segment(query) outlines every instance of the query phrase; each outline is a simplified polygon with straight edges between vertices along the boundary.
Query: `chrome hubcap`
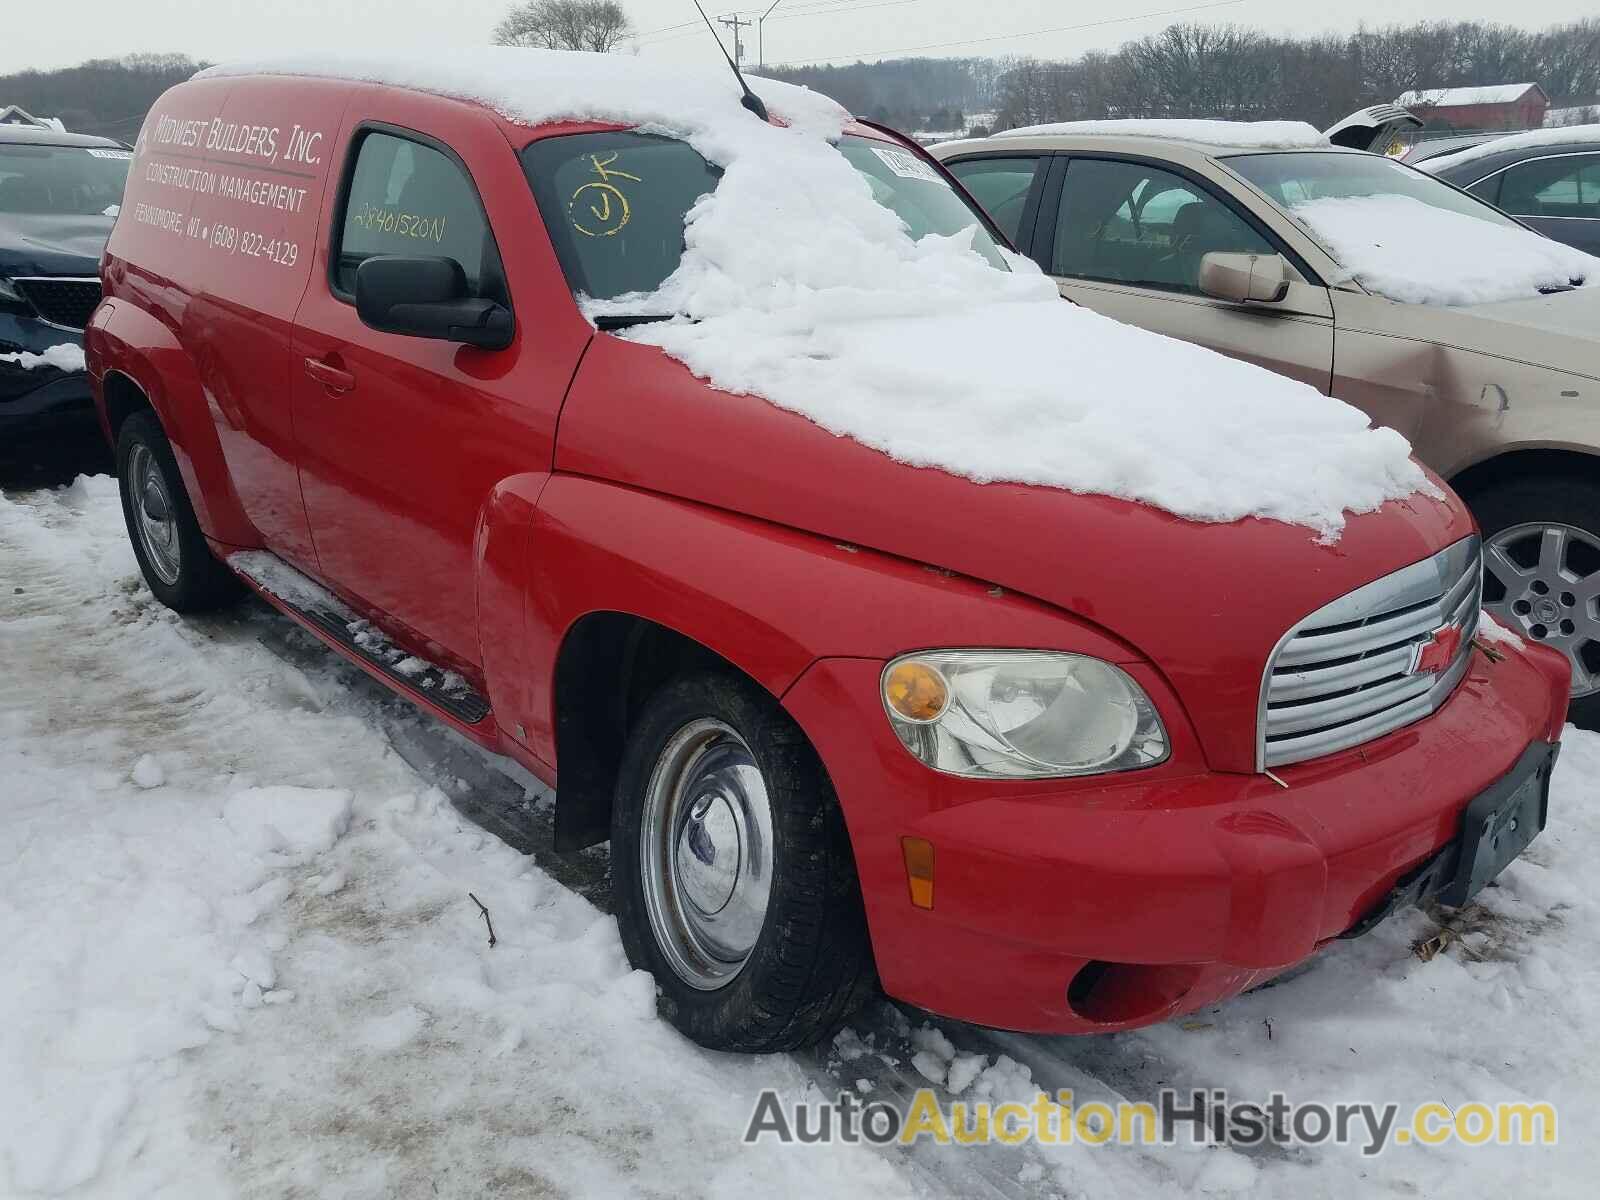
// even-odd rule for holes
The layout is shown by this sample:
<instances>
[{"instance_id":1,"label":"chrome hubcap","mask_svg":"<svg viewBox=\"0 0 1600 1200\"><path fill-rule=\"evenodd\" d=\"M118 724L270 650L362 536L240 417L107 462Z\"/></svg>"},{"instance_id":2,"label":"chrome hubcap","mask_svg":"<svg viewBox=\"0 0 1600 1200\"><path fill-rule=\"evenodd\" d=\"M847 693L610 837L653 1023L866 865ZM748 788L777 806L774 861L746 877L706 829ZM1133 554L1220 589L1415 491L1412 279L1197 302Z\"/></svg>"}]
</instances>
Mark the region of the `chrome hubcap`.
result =
<instances>
[{"instance_id":1,"label":"chrome hubcap","mask_svg":"<svg viewBox=\"0 0 1600 1200\"><path fill-rule=\"evenodd\" d=\"M654 938L678 977L697 989L711 990L726 984L748 961L764 924L770 895L772 860L772 820L769 796L760 770L745 741L725 723L707 717L686 724L665 745L653 771L643 807L640 852L646 904Z\"/></svg>"},{"instance_id":2,"label":"chrome hubcap","mask_svg":"<svg viewBox=\"0 0 1600 1200\"><path fill-rule=\"evenodd\" d=\"M1600 687L1600 555L1600 537L1583 529L1563 524L1528 523L1507 528L1489 540L1485 548L1485 607L1495 618L1532 641L1545 643L1565 653L1571 668L1574 697L1586 696Z\"/></svg>"},{"instance_id":3,"label":"chrome hubcap","mask_svg":"<svg viewBox=\"0 0 1600 1200\"><path fill-rule=\"evenodd\" d=\"M166 482L149 448L141 443L130 454L128 486L134 510L136 532L146 561L156 576L166 585L173 586L178 582L181 556L177 524Z\"/></svg>"}]
</instances>

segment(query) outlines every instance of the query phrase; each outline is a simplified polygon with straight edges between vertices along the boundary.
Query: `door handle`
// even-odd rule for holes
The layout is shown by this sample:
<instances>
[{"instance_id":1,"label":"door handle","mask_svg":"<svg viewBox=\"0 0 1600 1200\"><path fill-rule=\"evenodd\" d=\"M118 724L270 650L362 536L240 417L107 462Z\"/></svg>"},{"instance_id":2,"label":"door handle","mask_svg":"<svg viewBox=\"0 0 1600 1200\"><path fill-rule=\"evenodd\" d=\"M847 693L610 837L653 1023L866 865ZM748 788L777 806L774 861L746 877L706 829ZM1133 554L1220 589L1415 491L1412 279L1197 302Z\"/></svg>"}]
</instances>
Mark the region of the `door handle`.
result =
<instances>
[{"instance_id":1,"label":"door handle","mask_svg":"<svg viewBox=\"0 0 1600 1200\"><path fill-rule=\"evenodd\" d=\"M303 362L306 374L331 392L341 393L353 390L356 384L355 376L350 372L322 360L306 357Z\"/></svg>"}]
</instances>

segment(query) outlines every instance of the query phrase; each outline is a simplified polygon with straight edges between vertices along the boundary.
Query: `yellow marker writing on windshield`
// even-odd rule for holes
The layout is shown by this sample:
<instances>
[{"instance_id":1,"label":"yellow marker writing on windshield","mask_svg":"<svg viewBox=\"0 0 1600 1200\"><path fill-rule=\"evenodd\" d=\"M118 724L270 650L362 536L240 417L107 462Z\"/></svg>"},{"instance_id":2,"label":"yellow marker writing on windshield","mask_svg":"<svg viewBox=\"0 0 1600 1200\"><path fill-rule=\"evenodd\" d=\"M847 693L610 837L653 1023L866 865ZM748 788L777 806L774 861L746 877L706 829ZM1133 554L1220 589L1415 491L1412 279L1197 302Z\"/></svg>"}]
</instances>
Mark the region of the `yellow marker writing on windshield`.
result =
<instances>
[{"instance_id":1,"label":"yellow marker writing on windshield","mask_svg":"<svg viewBox=\"0 0 1600 1200\"><path fill-rule=\"evenodd\" d=\"M620 170L609 169L619 156L618 152L602 160L599 155L591 155L590 159L598 179L583 184L575 190L569 202L569 214L575 229L589 237L613 236L626 226L631 218L631 208L627 197L613 179L643 182L642 177Z\"/></svg>"}]
</instances>

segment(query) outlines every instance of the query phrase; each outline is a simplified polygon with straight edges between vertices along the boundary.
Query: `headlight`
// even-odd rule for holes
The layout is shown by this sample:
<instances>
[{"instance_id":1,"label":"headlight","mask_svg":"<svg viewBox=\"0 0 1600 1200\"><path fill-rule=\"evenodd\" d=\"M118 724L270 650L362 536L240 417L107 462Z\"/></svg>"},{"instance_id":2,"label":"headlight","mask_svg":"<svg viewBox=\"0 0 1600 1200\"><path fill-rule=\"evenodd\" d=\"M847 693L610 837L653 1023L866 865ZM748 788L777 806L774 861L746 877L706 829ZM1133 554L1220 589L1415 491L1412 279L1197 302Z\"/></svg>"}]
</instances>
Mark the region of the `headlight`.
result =
<instances>
[{"instance_id":1,"label":"headlight","mask_svg":"<svg viewBox=\"0 0 1600 1200\"><path fill-rule=\"evenodd\" d=\"M912 754L937 771L968 777L1047 778L1125 770L1157 764L1168 756L1165 730L1143 689L1118 667L1092 657L1056 652L951 650L908 654L889 663L882 676L882 700L896 734Z\"/></svg>"},{"instance_id":2,"label":"headlight","mask_svg":"<svg viewBox=\"0 0 1600 1200\"><path fill-rule=\"evenodd\" d=\"M25 303L24 299L9 279L0 275L0 301L8 301L16 303Z\"/></svg>"}]
</instances>

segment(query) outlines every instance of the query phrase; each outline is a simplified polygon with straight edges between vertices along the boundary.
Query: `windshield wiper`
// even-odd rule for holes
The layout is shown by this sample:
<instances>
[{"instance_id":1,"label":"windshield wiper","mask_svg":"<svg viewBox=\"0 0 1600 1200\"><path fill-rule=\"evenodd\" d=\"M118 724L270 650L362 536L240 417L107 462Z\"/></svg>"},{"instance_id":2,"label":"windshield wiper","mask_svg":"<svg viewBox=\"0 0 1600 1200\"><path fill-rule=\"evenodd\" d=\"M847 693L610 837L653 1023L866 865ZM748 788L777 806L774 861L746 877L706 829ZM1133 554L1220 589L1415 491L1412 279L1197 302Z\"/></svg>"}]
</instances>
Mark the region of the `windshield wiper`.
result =
<instances>
[{"instance_id":1,"label":"windshield wiper","mask_svg":"<svg viewBox=\"0 0 1600 1200\"><path fill-rule=\"evenodd\" d=\"M673 314L606 314L593 317L596 328L603 331L616 331L644 324L662 322L673 319Z\"/></svg>"}]
</instances>

